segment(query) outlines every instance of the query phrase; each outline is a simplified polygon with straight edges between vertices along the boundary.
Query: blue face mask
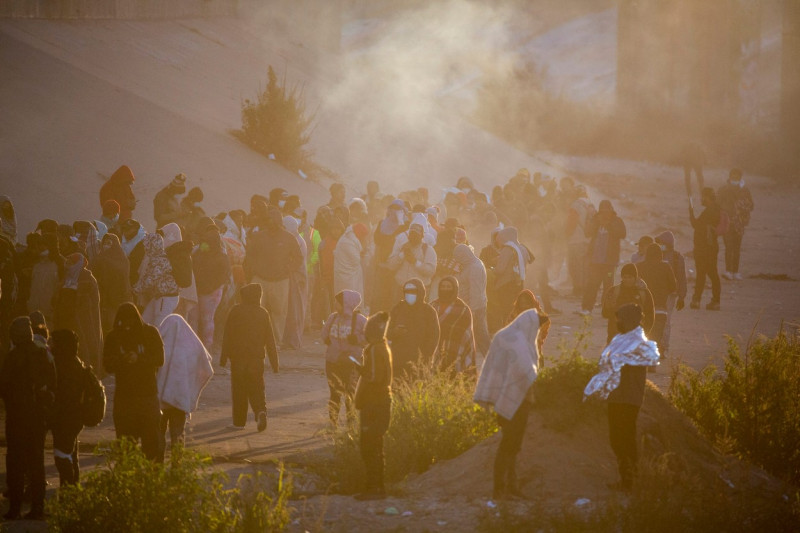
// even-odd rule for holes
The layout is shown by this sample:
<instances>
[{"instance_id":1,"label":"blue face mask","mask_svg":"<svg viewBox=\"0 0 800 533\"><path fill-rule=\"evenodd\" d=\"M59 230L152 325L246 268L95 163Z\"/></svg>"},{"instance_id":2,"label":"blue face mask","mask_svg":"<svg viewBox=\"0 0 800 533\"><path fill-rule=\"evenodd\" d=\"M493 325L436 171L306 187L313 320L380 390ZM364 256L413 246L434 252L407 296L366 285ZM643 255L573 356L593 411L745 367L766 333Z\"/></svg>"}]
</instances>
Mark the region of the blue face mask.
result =
<instances>
[{"instance_id":1,"label":"blue face mask","mask_svg":"<svg viewBox=\"0 0 800 533\"><path fill-rule=\"evenodd\" d=\"M405 293L404 298L406 302L410 305L414 305L416 301L417 297L417 295L413 293Z\"/></svg>"}]
</instances>

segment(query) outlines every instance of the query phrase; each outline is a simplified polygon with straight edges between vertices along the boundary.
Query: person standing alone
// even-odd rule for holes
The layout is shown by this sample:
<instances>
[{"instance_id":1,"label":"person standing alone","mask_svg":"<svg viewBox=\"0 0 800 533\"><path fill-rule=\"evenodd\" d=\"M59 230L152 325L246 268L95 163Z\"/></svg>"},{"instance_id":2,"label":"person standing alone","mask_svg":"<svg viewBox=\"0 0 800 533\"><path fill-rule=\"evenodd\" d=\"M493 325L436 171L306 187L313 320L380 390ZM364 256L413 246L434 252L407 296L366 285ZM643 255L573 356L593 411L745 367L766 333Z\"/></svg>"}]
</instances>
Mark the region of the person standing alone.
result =
<instances>
[{"instance_id":1,"label":"person standing alone","mask_svg":"<svg viewBox=\"0 0 800 533\"><path fill-rule=\"evenodd\" d=\"M751 213L754 207L752 196L750 191L745 185L741 170L732 168L729 175L728 182L719 189L717 193L720 209L728 215L729 221L728 231L723 235L723 241L725 245L725 271L722 276L727 279L742 280L739 270L741 245L745 228L749 223Z\"/></svg>"}]
</instances>

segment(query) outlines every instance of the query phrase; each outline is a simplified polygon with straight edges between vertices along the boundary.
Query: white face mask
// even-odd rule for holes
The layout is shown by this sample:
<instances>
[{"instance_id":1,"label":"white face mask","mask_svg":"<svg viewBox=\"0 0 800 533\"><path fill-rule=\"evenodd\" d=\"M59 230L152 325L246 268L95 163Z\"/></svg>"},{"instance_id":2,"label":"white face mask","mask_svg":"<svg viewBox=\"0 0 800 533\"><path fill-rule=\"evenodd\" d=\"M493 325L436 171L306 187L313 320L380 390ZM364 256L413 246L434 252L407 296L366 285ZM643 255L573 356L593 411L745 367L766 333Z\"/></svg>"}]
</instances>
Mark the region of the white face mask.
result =
<instances>
[{"instance_id":1,"label":"white face mask","mask_svg":"<svg viewBox=\"0 0 800 533\"><path fill-rule=\"evenodd\" d=\"M395 215L396 219L399 224L403 224L404 220L404 214L402 210L397 210L396 212L395 210Z\"/></svg>"},{"instance_id":2,"label":"white face mask","mask_svg":"<svg viewBox=\"0 0 800 533\"><path fill-rule=\"evenodd\" d=\"M404 298L406 302L410 305L414 305L416 301L417 297L417 295L412 293L405 293Z\"/></svg>"},{"instance_id":3,"label":"white face mask","mask_svg":"<svg viewBox=\"0 0 800 533\"><path fill-rule=\"evenodd\" d=\"M113 225L117 223L119 219L119 215L117 214L111 220Z\"/></svg>"},{"instance_id":4,"label":"white face mask","mask_svg":"<svg viewBox=\"0 0 800 533\"><path fill-rule=\"evenodd\" d=\"M279 200L278 203L278 207L282 209L283 208L285 204L285 200Z\"/></svg>"},{"instance_id":5,"label":"white face mask","mask_svg":"<svg viewBox=\"0 0 800 533\"><path fill-rule=\"evenodd\" d=\"M745 183L744 179L742 178L738 183L739 187L742 188L744 187Z\"/></svg>"}]
</instances>

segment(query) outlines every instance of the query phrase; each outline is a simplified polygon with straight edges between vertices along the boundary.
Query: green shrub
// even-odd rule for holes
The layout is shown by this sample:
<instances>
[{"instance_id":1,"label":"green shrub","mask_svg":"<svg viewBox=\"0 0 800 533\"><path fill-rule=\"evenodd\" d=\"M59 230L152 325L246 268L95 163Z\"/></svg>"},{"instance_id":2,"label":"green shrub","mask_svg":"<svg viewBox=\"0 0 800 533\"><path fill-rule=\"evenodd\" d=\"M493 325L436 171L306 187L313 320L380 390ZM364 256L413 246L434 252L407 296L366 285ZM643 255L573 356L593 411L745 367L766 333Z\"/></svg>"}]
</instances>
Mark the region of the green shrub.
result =
<instances>
[{"instance_id":1,"label":"green shrub","mask_svg":"<svg viewBox=\"0 0 800 533\"><path fill-rule=\"evenodd\" d=\"M232 504L238 511L238 518L236 531L244 533L255 533L283 531L290 523L292 509L287 505L292 492L291 479L287 478L284 467L281 463L279 468L276 494L271 494L272 478L262 472L258 472L254 475L243 475L239 477L236 489L233 493Z\"/></svg>"},{"instance_id":2,"label":"green shrub","mask_svg":"<svg viewBox=\"0 0 800 533\"><path fill-rule=\"evenodd\" d=\"M472 401L475 385L474 377L422 368L418 379L412 382L401 382L395 385L390 426L385 437L384 444L386 459L386 481L391 482L401 481L409 474L423 472L439 461L449 459L457 456L497 431L495 416ZM356 430L340 432L334 436L333 457L321 467L320 472L335 492L351 493L362 489L364 472Z\"/></svg>"},{"instance_id":3,"label":"green shrub","mask_svg":"<svg viewBox=\"0 0 800 533\"><path fill-rule=\"evenodd\" d=\"M227 494L223 487L224 475L211 471L211 459L181 448L175 448L166 464L159 464L146 459L140 449L131 440L124 439L113 442L106 456L104 468L88 471L80 484L59 489L58 499L49 501L49 524L52 530L72 533L126 530L130 532L173 532L230 531L236 515L227 507Z\"/></svg>"},{"instance_id":4,"label":"green shrub","mask_svg":"<svg viewBox=\"0 0 800 533\"><path fill-rule=\"evenodd\" d=\"M49 524L51 531L71 533L89 533L118 531L139 532L274 532L284 530L288 525L292 509L287 506L292 489L290 481L285 479L283 465L279 466L277 490L270 490L268 476L261 473L240 476L235 488L226 490L227 474L212 470L211 458L183 448L173 448L168 461L164 465L147 460L137 445L127 439L111 442L103 467L87 472L80 484L59 489L58 497L48 501Z\"/></svg>"},{"instance_id":5,"label":"green shrub","mask_svg":"<svg viewBox=\"0 0 800 533\"><path fill-rule=\"evenodd\" d=\"M695 420L701 430L712 439L729 441L736 451L745 455L771 472L797 485L800 481L800 415L800 345L797 332L789 333L782 330L773 338L759 337L742 353L738 344L729 337L727 354L724 364L724 372L720 373L712 366L698 373L682 365L675 371L669 393L670 398L679 409Z\"/></svg>"},{"instance_id":6,"label":"green shrub","mask_svg":"<svg viewBox=\"0 0 800 533\"><path fill-rule=\"evenodd\" d=\"M311 153L306 147L310 139L309 129L313 123L314 115L307 116L304 90L296 85L287 89L285 79L280 83L273 68L269 65L267 86L263 91L258 93L255 102L245 98L242 104L242 129L232 132L236 137L264 155L274 154L276 160L291 170L305 169L307 173L313 165L311 161Z\"/></svg>"}]
</instances>

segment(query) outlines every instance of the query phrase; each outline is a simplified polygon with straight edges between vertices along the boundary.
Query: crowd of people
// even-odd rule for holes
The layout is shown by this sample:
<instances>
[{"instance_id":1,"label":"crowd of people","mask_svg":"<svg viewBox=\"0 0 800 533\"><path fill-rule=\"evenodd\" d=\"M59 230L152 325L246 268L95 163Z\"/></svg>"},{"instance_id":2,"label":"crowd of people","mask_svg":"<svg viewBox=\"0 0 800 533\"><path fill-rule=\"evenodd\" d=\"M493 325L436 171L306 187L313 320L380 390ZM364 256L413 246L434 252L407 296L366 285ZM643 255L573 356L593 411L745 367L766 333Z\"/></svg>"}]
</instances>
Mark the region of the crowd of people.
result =
<instances>
[{"instance_id":1,"label":"crowd of people","mask_svg":"<svg viewBox=\"0 0 800 533\"><path fill-rule=\"evenodd\" d=\"M178 173L153 199L154 223L138 219L134 172L122 165L99 190L99 218L65 223L45 218L21 240L11 199L0 195L0 332L5 358L0 378L0 391L7 405L8 463L25 464L35 494L35 513L41 512L39 493L44 481L39 466L46 428L55 426L51 400L21 400L20 383L31 381L36 395L77 399L68 368L89 365L97 375L115 374L114 422L118 435L139 439L147 456L162 461L167 427L174 444L182 441L185 422L217 361L219 373L230 361L233 429L245 428L250 404L259 432L267 427L263 372L266 358L278 373L280 350L299 350L307 333L317 331L326 345L325 365L330 391L329 418L335 428L343 405L347 421L361 412L363 454L370 473L365 498L383 495L381 441L388 424L391 380L414 380L420 366L477 376L485 359L475 400L495 406L505 434L495 467L495 492L514 493L513 466L524 432L524 411L551 316L561 315L551 277L566 272L572 297L580 299L580 314L592 314L599 299L602 316L608 319L608 341L633 329L630 318L619 321L619 309L632 305L640 310L643 335L657 343L661 357L668 355L671 315L685 306L688 270L671 231L640 238L638 252L620 269L621 282L615 283L627 227L608 199L593 205L584 186L567 177L558 180L522 169L486 194L464 176L433 199L426 187L389 195L371 180L364 195L348 198L344 184L330 185L330 200L311 215L300 197L280 188L251 196L249 210L234 209L209 216L201 205L205 196L199 186L187 190L188 176ZM718 193L706 186L701 192L703 211L697 216L689 199L697 280L689 307L698 308L709 276L713 292L706 309L721 309L717 259L720 235L725 243L725 279L741 279L738 255L754 202L737 169ZM77 421L55 447L63 465L62 482L77 482ZM12 518L19 514L20 474L8 468ZM18 359L35 360L42 368L33 374L20 367ZM527 377L510 385L503 376L509 372Z\"/></svg>"}]
</instances>

